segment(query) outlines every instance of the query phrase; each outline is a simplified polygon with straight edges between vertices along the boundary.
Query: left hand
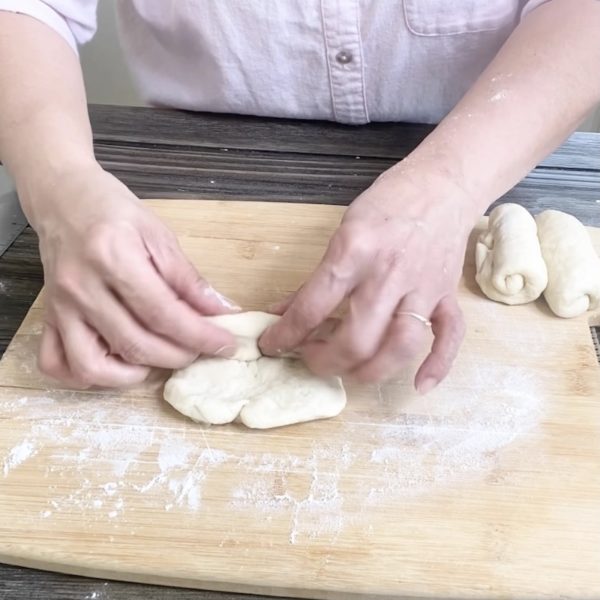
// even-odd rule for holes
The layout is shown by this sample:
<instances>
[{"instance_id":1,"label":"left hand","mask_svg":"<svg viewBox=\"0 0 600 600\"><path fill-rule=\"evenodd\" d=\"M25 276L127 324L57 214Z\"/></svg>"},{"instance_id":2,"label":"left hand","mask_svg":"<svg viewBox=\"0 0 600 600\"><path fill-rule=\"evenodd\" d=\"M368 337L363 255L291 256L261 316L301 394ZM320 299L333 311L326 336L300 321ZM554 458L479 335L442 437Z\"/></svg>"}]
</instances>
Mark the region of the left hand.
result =
<instances>
[{"instance_id":1,"label":"left hand","mask_svg":"<svg viewBox=\"0 0 600 600\"><path fill-rule=\"evenodd\" d=\"M456 288L461 275L468 236L478 216L477 210L458 186L440 177L421 177L416 181L401 163L382 175L352 203L331 240L321 263L309 279L289 301L281 319L263 334L259 344L265 354L277 355L299 347L304 360L313 373L344 375L365 382L381 381L396 376L421 349L426 338L427 324L405 313L416 313L430 320L435 338L430 352L418 370L414 384L420 393L427 393L447 375L457 354L465 332L465 324L456 300ZM326 339L316 339L314 333L345 299L348 309L333 333Z\"/></svg>"}]
</instances>

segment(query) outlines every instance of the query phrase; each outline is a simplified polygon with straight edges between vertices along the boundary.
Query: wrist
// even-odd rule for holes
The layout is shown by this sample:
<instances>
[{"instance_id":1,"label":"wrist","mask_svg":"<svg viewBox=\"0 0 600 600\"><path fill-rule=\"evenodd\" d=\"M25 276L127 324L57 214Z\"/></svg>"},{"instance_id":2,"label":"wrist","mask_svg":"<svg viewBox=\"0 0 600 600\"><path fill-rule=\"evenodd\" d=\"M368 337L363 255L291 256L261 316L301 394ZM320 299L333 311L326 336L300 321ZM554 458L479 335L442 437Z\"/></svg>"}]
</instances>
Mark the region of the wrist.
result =
<instances>
[{"instance_id":1,"label":"wrist","mask_svg":"<svg viewBox=\"0 0 600 600\"><path fill-rule=\"evenodd\" d=\"M32 226L37 229L36 224L49 212L56 214L60 209L62 195L55 192L64 183L74 178L91 177L103 169L93 156L63 157L59 160L56 156L35 165L24 165L12 172L21 204Z\"/></svg>"},{"instance_id":2,"label":"wrist","mask_svg":"<svg viewBox=\"0 0 600 600\"><path fill-rule=\"evenodd\" d=\"M461 221L469 231L475 225L487 207L476 194L472 194L469 190L447 165L437 162L423 160L410 154L408 157L383 173L376 181L374 185L384 184L394 190L393 196L396 203L401 203L401 210L405 211L411 205L406 205L402 200L408 197L419 198L420 202L412 204L415 210L426 212L434 211L441 215L447 211L460 216ZM416 218L421 218L424 214L412 215Z\"/></svg>"}]
</instances>

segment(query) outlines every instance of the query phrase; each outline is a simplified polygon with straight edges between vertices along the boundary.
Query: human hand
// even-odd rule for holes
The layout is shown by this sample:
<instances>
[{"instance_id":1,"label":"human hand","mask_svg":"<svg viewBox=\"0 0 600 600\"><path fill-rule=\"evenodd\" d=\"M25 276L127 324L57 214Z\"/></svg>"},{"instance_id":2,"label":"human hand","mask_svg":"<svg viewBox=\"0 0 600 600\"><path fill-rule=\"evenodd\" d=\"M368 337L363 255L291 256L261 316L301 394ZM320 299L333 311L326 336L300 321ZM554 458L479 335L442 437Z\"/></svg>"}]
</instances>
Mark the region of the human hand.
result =
<instances>
[{"instance_id":1,"label":"human hand","mask_svg":"<svg viewBox=\"0 0 600 600\"><path fill-rule=\"evenodd\" d=\"M333 374L350 376L360 381L371 382L392 378L410 362L420 350L426 338L427 325L413 315L420 315L430 321L435 338L430 352L416 373L415 386L422 393L428 392L448 374L464 336L465 325L456 297L456 289L462 270L467 239L477 217L477 212L457 187L446 181L417 182L397 168L383 174L351 204L331 240L321 263L308 281L281 307L282 319L263 334L259 344L264 354L277 355L299 347L304 360L313 372L323 375ZM330 336L314 335L345 299L348 309Z\"/></svg>"},{"instance_id":2,"label":"human hand","mask_svg":"<svg viewBox=\"0 0 600 600\"><path fill-rule=\"evenodd\" d=\"M40 240L40 249L45 275L45 317L39 356L39 367L44 373L75 387L131 385L145 379L150 367L179 368L188 364L200 354L226 354L234 349L235 342L229 333L207 322L202 315L213 315L236 310L235 306L212 288L199 274L183 254L173 233L120 182L95 164L53 182L36 198L30 197L24 204Z\"/></svg>"}]
</instances>

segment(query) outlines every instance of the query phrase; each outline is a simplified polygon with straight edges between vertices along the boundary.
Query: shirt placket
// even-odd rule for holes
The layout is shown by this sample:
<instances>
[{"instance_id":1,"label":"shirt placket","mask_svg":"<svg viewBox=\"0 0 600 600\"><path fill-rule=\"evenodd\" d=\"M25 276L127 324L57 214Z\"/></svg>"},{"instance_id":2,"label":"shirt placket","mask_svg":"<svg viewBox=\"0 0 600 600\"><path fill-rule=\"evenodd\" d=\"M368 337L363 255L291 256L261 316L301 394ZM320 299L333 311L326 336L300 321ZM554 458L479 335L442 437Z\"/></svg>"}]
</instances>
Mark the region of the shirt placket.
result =
<instances>
[{"instance_id":1,"label":"shirt placket","mask_svg":"<svg viewBox=\"0 0 600 600\"><path fill-rule=\"evenodd\" d=\"M360 11L359 0L321 0L321 9L334 117L338 121L355 124L369 122L365 98L364 77L364 69L360 31Z\"/></svg>"}]
</instances>

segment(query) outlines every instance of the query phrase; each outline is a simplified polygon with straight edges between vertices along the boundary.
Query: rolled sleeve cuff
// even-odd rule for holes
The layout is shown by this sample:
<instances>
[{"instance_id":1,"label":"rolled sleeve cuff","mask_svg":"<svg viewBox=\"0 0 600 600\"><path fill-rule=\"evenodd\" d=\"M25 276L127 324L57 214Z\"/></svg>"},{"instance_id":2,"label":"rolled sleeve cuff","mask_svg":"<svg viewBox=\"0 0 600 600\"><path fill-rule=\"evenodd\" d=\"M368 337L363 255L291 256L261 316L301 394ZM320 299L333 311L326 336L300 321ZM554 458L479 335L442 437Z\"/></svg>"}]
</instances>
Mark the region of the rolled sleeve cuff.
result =
<instances>
[{"instance_id":1,"label":"rolled sleeve cuff","mask_svg":"<svg viewBox=\"0 0 600 600\"><path fill-rule=\"evenodd\" d=\"M550 1L551 0L529 0L523 8L521 14L521 20L528 14L540 6Z\"/></svg>"},{"instance_id":2,"label":"rolled sleeve cuff","mask_svg":"<svg viewBox=\"0 0 600 600\"><path fill-rule=\"evenodd\" d=\"M39 0L0 0L0 10L22 14L30 16L42 22L50 27L55 31L66 41L76 54L78 54L77 43L75 38L65 19L53 9L45 3Z\"/></svg>"}]
</instances>

